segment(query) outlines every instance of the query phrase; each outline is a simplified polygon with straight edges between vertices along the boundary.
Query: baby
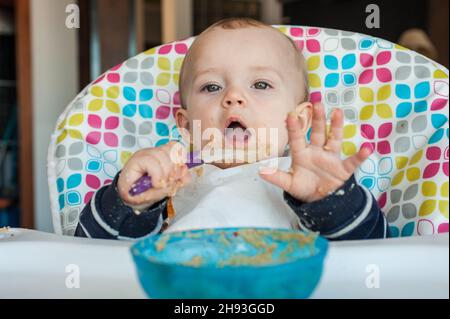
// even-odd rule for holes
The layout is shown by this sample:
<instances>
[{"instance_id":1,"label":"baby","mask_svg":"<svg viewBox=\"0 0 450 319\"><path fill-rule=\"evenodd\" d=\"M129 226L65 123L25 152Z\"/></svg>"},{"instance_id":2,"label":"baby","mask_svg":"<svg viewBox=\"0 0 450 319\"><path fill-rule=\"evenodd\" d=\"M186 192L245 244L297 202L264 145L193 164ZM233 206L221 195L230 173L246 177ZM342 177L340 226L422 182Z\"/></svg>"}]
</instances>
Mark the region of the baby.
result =
<instances>
[{"instance_id":1,"label":"baby","mask_svg":"<svg viewBox=\"0 0 450 319\"><path fill-rule=\"evenodd\" d=\"M340 157L343 134L343 111L335 108L331 114L331 125L328 135L324 106L310 103L304 59L294 42L275 28L252 19L234 18L219 21L197 36L185 58L180 75L180 94L182 107L176 114L176 123L185 144L173 141L163 146L139 150L129 160L111 184L98 190L81 213L75 236L117 239L132 239L167 231L201 228L232 227L257 227L296 228L314 231L331 240L383 238L388 236L388 226L384 216L370 192L356 183L353 173L372 151L364 148L344 161ZM206 149L218 150L243 149L245 157L213 156L209 163L202 166L203 173L193 174L181 160L189 147L198 151ZM153 188L135 196L130 195L129 191L140 177L147 174L152 178ZM305 135L311 127L310 144L306 142ZM273 165L273 160L278 160L279 165ZM250 161L251 154L257 154Z\"/></svg>"}]
</instances>

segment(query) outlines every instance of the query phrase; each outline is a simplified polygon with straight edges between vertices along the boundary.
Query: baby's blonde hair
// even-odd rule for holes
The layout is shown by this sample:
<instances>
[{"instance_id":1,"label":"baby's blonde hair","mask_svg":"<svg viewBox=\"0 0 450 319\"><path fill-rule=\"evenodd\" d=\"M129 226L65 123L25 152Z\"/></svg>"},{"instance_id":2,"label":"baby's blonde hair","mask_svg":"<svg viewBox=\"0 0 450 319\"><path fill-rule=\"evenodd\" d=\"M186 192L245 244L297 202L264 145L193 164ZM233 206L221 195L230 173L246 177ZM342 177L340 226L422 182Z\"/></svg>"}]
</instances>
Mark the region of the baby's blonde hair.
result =
<instances>
[{"instance_id":1,"label":"baby's blonde hair","mask_svg":"<svg viewBox=\"0 0 450 319\"><path fill-rule=\"evenodd\" d=\"M191 54L196 45L197 39L203 35L211 31L216 28L221 28L227 30L232 30L251 27L268 28L278 31L282 36L288 40L294 50L294 54L296 62L297 69L302 73L302 77L304 81L303 86L304 95L302 100L307 101L309 98L309 91L308 76L303 55L293 40L276 28L272 27L272 26L257 20L250 18L227 18L214 23L198 35L192 44L184 60L180 71L179 84L180 99L182 108L186 108L186 106L183 94L186 80L185 75L187 66L190 64Z\"/></svg>"}]
</instances>

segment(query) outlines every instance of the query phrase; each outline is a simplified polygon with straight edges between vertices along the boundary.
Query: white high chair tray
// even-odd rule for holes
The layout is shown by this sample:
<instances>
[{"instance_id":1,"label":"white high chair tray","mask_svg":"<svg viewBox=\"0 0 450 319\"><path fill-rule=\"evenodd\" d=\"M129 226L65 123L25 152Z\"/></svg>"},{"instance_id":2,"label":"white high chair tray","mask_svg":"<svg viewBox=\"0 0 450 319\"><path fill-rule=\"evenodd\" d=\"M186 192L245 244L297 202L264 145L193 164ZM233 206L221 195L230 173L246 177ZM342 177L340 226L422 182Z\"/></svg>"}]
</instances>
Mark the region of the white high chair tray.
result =
<instances>
[{"instance_id":1,"label":"white high chair tray","mask_svg":"<svg viewBox=\"0 0 450 319\"><path fill-rule=\"evenodd\" d=\"M75 238L23 229L12 229L0 237L0 298L146 298L136 276L133 262L129 250L130 242ZM312 298L449 298L449 233L440 235L364 241L331 242L321 281ZM74 279L79 273L79 287Z\"/></svg>"}]
</instances>

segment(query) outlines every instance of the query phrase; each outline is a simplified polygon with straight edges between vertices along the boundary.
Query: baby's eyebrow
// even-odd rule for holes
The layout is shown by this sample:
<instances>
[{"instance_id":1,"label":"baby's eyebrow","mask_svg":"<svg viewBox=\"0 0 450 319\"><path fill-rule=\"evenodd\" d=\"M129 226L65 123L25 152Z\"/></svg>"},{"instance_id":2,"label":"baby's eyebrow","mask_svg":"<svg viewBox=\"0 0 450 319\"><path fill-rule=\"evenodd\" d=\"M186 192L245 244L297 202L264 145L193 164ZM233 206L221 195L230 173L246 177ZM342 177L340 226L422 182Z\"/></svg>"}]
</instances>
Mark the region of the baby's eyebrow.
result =
<instances>
[{"instance_id":1,"label":"baby's eyebrow","mask_svg":"<svg viewBox=\"0 0 450 319\"><path fill-rule=\"evenodd\" d=\"M279 77L281 79L282 77L280 73L275 69L271 67L265 66L250 66L249 69L250 70L253 72L269 72L273 73ZM221 70L217 68L207 68L209 69L202 70L198 72L194 75L193 82L199 77L205 74L218 72Z\"/></svg>"},{"instance_id":2,"label":"baby's eyebrow","mask_svg":"<svg viewBox=\"0 0 450 319\"><path fill-rule=\"evenodd\" d=\"M277 72L276 70L268 66L253 66L249 67L251 70L258 71L266 71Z\"/></svg>"},{"instance_id":3,"label":"baby's eyebrow","mask_svg":"<svg viewBox=\"0 0 450 319\"><path fill-rule=\"evenodd\" d=\"M271 72L275 74L280 78L282 78L281 74L275 69L271 67L267 66L253 66L249 68L253 71L264 72Z\"/></svg>"},{"instance_id":4,"label":"baby's eyebrow","mask_svg":"<svg viewBox=\"0 0 450 319\"><path fill-rule=\"evenodd\" d=\"M194 81L199 77L202 75L209 73L213 73L218 71L220 69L214 68L210 68L197 72L194 76L193 81Z\"/></svg>"}]
</instances>

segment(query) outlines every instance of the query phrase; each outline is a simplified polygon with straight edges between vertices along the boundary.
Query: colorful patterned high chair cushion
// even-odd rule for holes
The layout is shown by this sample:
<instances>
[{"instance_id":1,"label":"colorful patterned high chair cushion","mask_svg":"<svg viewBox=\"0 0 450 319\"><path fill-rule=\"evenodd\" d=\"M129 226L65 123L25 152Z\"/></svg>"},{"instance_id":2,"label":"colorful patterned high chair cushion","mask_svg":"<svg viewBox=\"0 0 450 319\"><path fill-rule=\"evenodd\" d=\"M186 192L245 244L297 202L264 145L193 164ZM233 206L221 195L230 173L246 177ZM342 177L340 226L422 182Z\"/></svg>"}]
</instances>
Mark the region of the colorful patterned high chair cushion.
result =
<instances>
[{"instance_id":1,"label":"colorful patterned high chair cushion","mask_svg":"<svg viewBox=\"0 0 450 319\"><path fill-rule=\"evenodd\" d=\"M374 194L387 217L393 236L408 236L448 232L449 188L448 173L449 147L448 100L449 91L448 70L423 56L381 39L359 34L328 29L292 26L276 26L281 31L293 39L303 51L307 62L311 92L311 101L323 101L328 111L337 106L345 111L345 138L341 157L349 157L365 144L373 145L374 152L356 173L357 180ZM49 184L55 233L72 235L77 224L79 214L94 192L103 185L109 183L131 155L140 148L158 146L178 137L173 116L180 105L178 89L178 75L184 57L194 38L159 46L138 55L111 69L83 90L69 105L59 119L50 144L48 162Z\"/></svg>"}]
</instances>

